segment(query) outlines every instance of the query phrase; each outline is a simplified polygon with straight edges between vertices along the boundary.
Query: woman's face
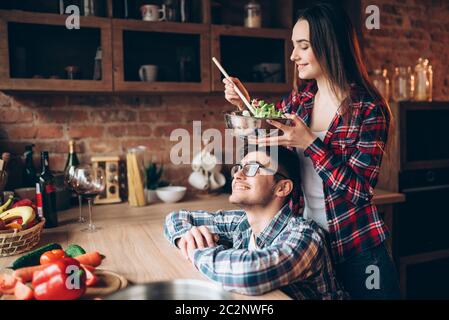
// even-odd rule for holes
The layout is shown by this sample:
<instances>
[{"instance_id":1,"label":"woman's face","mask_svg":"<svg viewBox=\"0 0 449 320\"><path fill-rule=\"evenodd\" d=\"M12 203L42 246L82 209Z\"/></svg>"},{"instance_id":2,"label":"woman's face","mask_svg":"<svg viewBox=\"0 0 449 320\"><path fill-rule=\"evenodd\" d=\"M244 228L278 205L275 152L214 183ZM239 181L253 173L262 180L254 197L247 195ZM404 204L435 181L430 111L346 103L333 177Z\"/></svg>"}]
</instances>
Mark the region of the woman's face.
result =
<instances>
[{"instance_id":1,"label":"woman's face","mask_svg":"<svg viewBox=\"0 0 449 320\"><path fill-rule=\"evenodd\" d=\"M290 59L295 62L298 73L299 78L306 80L312 79L316 79L322 75L322 71L320 66L315 56L310 43L310 39L309 24L306 20L299 20L295 25L293 29L292 35L293 49Z\"/></svg>"}]
</instances>

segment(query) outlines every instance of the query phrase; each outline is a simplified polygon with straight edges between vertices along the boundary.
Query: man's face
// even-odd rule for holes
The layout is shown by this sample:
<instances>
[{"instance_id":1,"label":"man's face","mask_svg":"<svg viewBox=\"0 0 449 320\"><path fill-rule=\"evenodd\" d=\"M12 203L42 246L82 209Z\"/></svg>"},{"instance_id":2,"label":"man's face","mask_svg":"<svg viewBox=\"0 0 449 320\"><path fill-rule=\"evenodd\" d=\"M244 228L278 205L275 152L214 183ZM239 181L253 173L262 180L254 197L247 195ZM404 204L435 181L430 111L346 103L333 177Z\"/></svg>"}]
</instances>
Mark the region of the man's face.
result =
<instances>
[{"instance_id":1,"label":"man's face","mask_svg":"<svg viewBox=\"0 0 449 320\"><path fill-rule=\"evenodd\" d=\"M274 197L273 191L276 184L273 174L260 167L257 173L254 177L246 177L242 169L235 173L232 182L232 193L229 199L231 203L243 206L265 205L272 201ZM242 159L241 164L243 166L249 163L259 163L264 167L273 170L278 166L271 160L269 156L262 152L251 152Z\"/></svg>"}]
</instances>

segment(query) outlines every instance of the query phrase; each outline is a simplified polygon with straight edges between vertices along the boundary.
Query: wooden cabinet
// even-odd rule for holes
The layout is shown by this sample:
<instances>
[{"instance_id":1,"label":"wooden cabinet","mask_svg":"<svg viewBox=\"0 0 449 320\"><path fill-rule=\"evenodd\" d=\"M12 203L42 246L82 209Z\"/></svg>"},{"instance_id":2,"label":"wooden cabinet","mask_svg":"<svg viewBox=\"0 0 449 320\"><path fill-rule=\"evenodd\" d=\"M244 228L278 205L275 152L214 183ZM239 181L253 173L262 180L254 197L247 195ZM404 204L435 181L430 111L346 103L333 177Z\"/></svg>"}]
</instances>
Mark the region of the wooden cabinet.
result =
<instances>
[{"instance_id":1,"label":"wooden cabinet","mask_svg":"<svg viewBox=\"0 0 449 320\"><path fill-rule=\"evenodd\" d=\"M70 30L65 27L66 16L44 13L35 13L20 11L0 11L0 90L16 91L83 92L111 92L113 88L112 69L112 37L109 19L96 17L81 17L80 21L81 29L76 31ZM98 47L102 47L102 71L101 80L93 80L94 64L96 53ZM75 66L79 68L76 80L66 80L66 66Z\"/></svg>"},{"instance_id":2,"label":"wooden cabinet","mask_svg":"<svg viewBox=\"0 0 449 320\"><path fill-rule=\"evenodd\" d=\"M112 0L97 0L98 16L80 16L80 30L66 28L65 23L68 16L58 14L62 9L58 6L60 2L51 0L46 7L38 6L36 2L25 1L19 5L0 5L0 90L16 92L99 92L138 93L209 92L222 91L221 75L211 60L212 55L216 57L230 74L240 78L250 92L277 93L286 93L290 91L293 74L293 64L288 60L291 52L292 0L260 0L263 21L262 28L243 28L244 5L249 1L243 0L226 1L210 0L197 0L185 1L190 7L186 22L175 21L150 22L141 20L139 8L146 1L132 0L125 2L129 4L124 8L124 1ZM142 81L139 70L146 65L157 65L157 76L154 80ZM94 65L96 50L102 48L102 80L93 80ZM67 80L66 66L78 66L78 79ZM181 1L170 1L177 4Z\"/></svg>"},{"instance_id":3,"label":"wooden cabinet","mask_svg":"<svg viewBox=\"0 0 449 320\"><path fill-rule=\"evenodd\" d=\"M113 46L114 58L114 87L116 92L210 92L210 39L208 26L201 24L187 24L167 22L160 22L148 23L136 20L113 20L113 26L114 42ZM157 66L156 80L152 82L142 82L139 73L140 67L146 65Z\"/></svg>"},{"instance_id":4,"label":"wooden cabinet","mask_svg":"<svg viewBox=\"0 0 449 320\"><path fill-rule=\"evenodd\" d=\"M239 78L250 92L264 92L268 93L279 92L287 92L291 89L291 85L293 78L293 66L289 59L292 50L291 39L291 31L286 29L254 29L225 25L212 25L212 55L218 59L227 71L231 75ZM220 71L216 68L212 68L212 91L219 91L223 90L222 78Z\"/></svg>"}]
</instances>

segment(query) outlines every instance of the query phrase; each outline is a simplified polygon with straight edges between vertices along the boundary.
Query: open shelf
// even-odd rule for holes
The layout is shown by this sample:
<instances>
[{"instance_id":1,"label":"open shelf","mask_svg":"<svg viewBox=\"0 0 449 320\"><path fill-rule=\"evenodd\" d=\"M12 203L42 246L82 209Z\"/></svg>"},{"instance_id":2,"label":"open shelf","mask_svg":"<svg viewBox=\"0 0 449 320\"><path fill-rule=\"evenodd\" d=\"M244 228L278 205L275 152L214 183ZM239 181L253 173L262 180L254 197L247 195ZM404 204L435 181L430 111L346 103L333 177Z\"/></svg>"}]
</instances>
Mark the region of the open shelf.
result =
<instances>
[{"instance_id":1,"label":"open shelf","mask_svg":"<svg viewBox=\"0 0 449 320\"><path fill-rule=\"evenodd\" d=\"M286 30L264 29L250 29L241 27L219 26L212 26L212 46L213 56L220 60L222 64L227 71L232 76L238 77L249 91L256 92L287 92L291 90L292 69L292 65L288 63L291 50L290 32ZM213 68L212 72L213 82L213 91L223 91L222 76L218 69Z\"/></svg>"},{"instance_id":2,"label":"open shelf","mask_svg":"<svg viewBox=\"0 0 449 320\"><path fill-rule=\"evenodd\" d=\"M289 29L292 27L292 22L290 18L292 5L293 0L257 0L261 7L262 23L262 28ZM245 6L250 0L235 0L231 1L227 0L211 0L211 23L217 25L221 25L244 26Z\"/></svg>"},{"instance_id":3,"label":"open shelf","mask_svg":"<svg viewBox=\"0 0 449 320\"><path fill-rule=\"evenodd\" d=\"M101 17L107 17L108 7L108 0L93 0L93 7L89 10L85 10L84 4L84 0L14 0L2 0L0 3L0 10L18 10L28 12L44 13L59 14L64 14L65 9L70 5L77 5L80 9L80 15L84 16L87 15L91 15Z\"/></svg>"},{"instance_id":4,"label":"open shelf","mask_svg":"<svg viewBox=\"0 0 449 320\"><path fill-rule=\"evenodd\" d=\"M114 40L114 70L115 90L121 92L180 92L184 91L195 92L205 92L210 91L210 78L208 68L210 67L209 34L207 26L200 24L189 24L166 22L153 22L125 20L113 20ZM151 81L142 81L138 71L145 65L157 66L157 77Z\"/></svg>"},{"instance_id":5,"label":"open shelf","mask_svg":"<svg viewBox=\"0 0 449 320\"><path fill-rule=\"evenodd\" d=\"M166 7L165 15L167 22L200 23L206 23L205 5L205 1L199 0L184 0L184 10L181 9L181 0L163 0L159 1L135 0L113 0L113 18L124 19L142 20L141 7L146 4L155 4L161 7L164 3Z\"/></svg>"},{"instance_id":6,"label":"open shelf","mask_svg":"<svg viewBox=\"0 0 449 320\"><path fill-rule=\"evenodd\" d=\"M55 91L112 91L112 73L111 36L107 19L94 17L81 18L82 29L76 30L70 30L65 27L65 17L53 14L39 14L39 17L30 12L0 11L0 34L7 35L0 38L0 89L5 90ZM98 47L102 47L102 74L100 80L93 80L94 64L96 52ZM78 76L73 80L68 80L64 69L68 66L78 66ZM60 52L66 52L62 56ZM40 18L45 16L46 20Z\"/></svg>"},{"instance_id":7,"label":"open shelf","mask_svg":"<svg viewBox=\"0 0 449 320\"><path fill-rule=\"evenodd\" d=\"M144 4L174 4L178 9L182 0L95 0L97 7L101 9L92 16L83 16L82 0L64 0L64 5L75 4L81 7L80 29L65 29L67 15L60 15L59 0L37 1L33 0L15 1L0 1L0 90L10 91L69 92L117 92L124 93L201 92L222 91L221 74L211 61L211 54L220 60L230 74L240 77L250 92L283 93L290 91L294 68L289 61L291 50L291 13L294 0L258 0L262 7L263 28L243 28L244 5L250 0L234 0L232 6L225 0L186 0L189 14L186 22L172 21L150 22L141 20L140 7ZM139 70L142 65L157 65L159 75L155 82L140 81ZM98 47L102 47L102 80L92 80L95 54ZM65 66L78 65L81 70L79 80L65 80ZM279 72L268 77L273 64L280 66ZM217 15L217 3L222 11ZM260 71L253 70L259 64Z\"/></svg>"}]
</instances>

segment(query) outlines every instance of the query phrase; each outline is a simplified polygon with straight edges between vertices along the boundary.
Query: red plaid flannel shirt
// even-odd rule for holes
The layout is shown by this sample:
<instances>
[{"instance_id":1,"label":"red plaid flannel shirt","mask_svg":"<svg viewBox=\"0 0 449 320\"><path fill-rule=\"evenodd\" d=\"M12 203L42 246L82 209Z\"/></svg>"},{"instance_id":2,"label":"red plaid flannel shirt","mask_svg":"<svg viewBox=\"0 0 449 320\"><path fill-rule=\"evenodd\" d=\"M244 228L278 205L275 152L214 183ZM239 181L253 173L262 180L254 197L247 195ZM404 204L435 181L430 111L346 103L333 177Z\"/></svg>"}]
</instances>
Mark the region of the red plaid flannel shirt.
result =
<instances>
[{"instance_id":1,"label":"red plaid flannel shirt","mask_svg":"<svg viewBox=\"0 0 449 320\"><path fill-rule=\"evenodd\" d=\"M355 109L349 124L337 112L323 141L318 138L308 147L304 150L304 154L312 160L315 170L323 180L323 187L330 240L335 261L339 263L365 250L376 246L383 242L388 235L388 231L384 223L379 217L377 209L372 199L374 188L377 182L384 148L387 140L388 126L390 120L385 106L381 103L376 102L356 86L352 86L351 95L351 104ZM303 90L298 93L293 92L286 98L277 103L277 108L286 113L296 113L309 127L314 101L314 97L317 90L316 81L311 81ZM298 193L300 207L304 207L304 197L301 189Z\"/></svg>"}]
</instances>

